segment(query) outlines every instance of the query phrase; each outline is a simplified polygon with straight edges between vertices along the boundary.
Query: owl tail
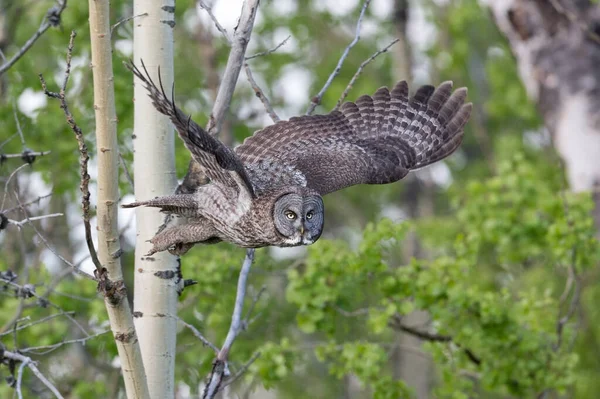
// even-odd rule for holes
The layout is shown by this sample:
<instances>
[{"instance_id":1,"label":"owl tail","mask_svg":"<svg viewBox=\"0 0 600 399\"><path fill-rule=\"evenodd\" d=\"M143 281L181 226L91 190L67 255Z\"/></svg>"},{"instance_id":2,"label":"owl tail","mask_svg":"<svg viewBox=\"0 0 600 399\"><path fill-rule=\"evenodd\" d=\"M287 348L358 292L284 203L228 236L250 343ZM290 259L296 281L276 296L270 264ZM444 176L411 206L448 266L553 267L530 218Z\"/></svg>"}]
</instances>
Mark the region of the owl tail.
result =
<instances>
[{"instance_id":1,"label":"owl tail","mask_svg":"<svg viewBox=\"0 0 600 399\"><path fill-rule=\"evenodd\" d=\"M133 208L141 206L154 207L160 208L162 212L178 214L184 216L194 216L195 212L198 208L197 202L192 194L180 194L176 195L158 197L151 200L135 202L128 204L123 204L121 208Z\"/></svg>"}]
</instances>

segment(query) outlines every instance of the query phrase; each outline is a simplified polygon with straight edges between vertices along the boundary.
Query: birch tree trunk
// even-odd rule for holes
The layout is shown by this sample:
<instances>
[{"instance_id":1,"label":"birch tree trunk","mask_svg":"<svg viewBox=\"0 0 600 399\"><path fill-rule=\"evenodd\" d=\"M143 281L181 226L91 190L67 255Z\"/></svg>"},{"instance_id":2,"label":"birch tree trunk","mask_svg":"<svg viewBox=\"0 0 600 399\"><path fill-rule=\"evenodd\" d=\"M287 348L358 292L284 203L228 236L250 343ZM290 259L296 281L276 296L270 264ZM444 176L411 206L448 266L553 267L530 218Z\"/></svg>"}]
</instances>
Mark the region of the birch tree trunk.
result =
<instances>
[{"instance_id":1,"label":"birch tree trunk","mask_svg":"<svg viewBox=\"0 0 600 399\"><path fill-rule=\"evenodd\" d=\"M571 189L578 191L598 190L600 183L600 95L600 6L588 0L569 1L565 0L488 0L498 26L507 38L517 60L521 78L531 98L536 101L558 152L564 160ZM597 199L596 214L597 225L600 229L599 202Z\"/></svg>"},{"instance_id":2,"label":"birch tree trunk","mask_svg":"<svg viewBox=\"0 0 600 399\"><path fill-rule=\"evenodd\" d=\"M182 283L176 257L165 251L149 257L144 256L152 246L147 241L152 238L165 219L156 209L141 207L136 209L137 235L135 254L135 267L134 314L151 398L165 399L174 397L174 367L176 343L176 313L179 287ZM159 196L173 194L177 185L174 162L174 149L173 130L169 119L155 110L143 86L138 82L134 82L135 113L134 118L134 151L135 195L138 202ZM173 79L173 34L175 5L173 0L134 0L134 15L142 15L134 20L134 61L138 66L141 58L153 79L158 83L158 67L166 91L170 95Z\"/></svg>"},{"instance_id":3,"label":"birch tree trunk","mask_svg":"<svg viewBox=\"0 0 600 399\"><path fill-rule=\"evenodd\" d=\"M109 2L89 0L89 16L92 58L91 63L93 74L98 170L97 222L98 238L98 259L109 276L100 279L108 315L117 346L128 398L148 398L148 391L140 349L123 279L120 257L121 251L119 238L117 209L119 200L118 183L118 164L117 123L113 81Z\"/></svg>"}]
</instances>

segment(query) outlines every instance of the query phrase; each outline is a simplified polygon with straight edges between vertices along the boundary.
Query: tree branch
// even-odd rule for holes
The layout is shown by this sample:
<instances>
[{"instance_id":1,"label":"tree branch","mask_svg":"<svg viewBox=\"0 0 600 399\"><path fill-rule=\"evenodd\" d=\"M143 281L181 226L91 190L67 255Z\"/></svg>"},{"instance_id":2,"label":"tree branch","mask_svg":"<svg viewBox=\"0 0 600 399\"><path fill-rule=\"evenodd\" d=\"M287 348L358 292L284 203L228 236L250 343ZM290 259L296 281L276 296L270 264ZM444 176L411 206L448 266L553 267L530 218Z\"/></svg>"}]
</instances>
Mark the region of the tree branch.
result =
<instances>
[{"instance_id":1,"label":"tree branch","mask_svg":"<svg viewBox=\"0 0 600 399\"><path fill-rule=\"evenodd\" d=\"M355 37L351 42L345 49L340 58L336 67L327 80L325 84L322 88L317 95L312 98L311 103L305 115L309 115L313 113L315 109L321 102L323 96L332 83L334 78L340 73L342 66L350 51L354 46L359 41L362 22L365 12L370 3L371 0L365 0L362 7L356 26Z\"/></svg>"},{"instance_id":2,"label":"tree branch","mask_svg":"<svg viewBox=\"0 0 600 399\"><path fill-rule=\"evenodd\" d=\"M48 97L59 99L68 124L74 133L78 143L80 158L79 162L80 168L80 190L82 194L82 209L86 243L92 260L98 272L102 270L102 266L98 258L93 242L90 221L90 200L89 183L90 177L88 171L89 154L84 139L82 130L75 121L69 109L66 97L66 89L70 76L72 55L76 33L72 31L67 52L66 61L66 68L63 83L59 93L49 91L42 73L38 75L44 92Z\"/></svg>"},{"instance_id":3,"label":"tree branch","mask_svg":"<svg viewBox=\"0 0 600 399\"><path fill-rule=\"evenodd\" d=\"M388 51L390 47L391 47L399 41L399 39L394 39L390 44L374 53L373 55L366 60L362 62L356 72L351 79L348 84L346 88L340 97L334 109L337 110L345 99L352 88L357 79L360 75L365 67L376 58L381 54Z\"/></svg>"},{"instance_id":4,"label":"tree branch","mask_svg":"<svg viewBox=\"0 0 600 399\"><path fill-rule=\"evenodd\" d=\"M235 340L243 328L242 313L246 290L247 280L254 258L255 249L248 249L238 278L237 291L231 324L227 335L223 345L219 352L213 364L213 368L203 394L203 399L212 399L218 393L224 378L230 375L227 363L230 350Z\"/></svg>"},{"instance_id":5,"label":"tree branch","mask_svg":"<svg viewBox=\"0 0 600 399\"><path fill-rule=\"evenodd\" d=\"M61 15L67 5L67 0L59 0L56 5L49 9L41 24L38 29L27 41L12 58L0 66L0 76L4 74L9 69L25 54L46 31L51 27L60 25L60 21Z\"/></svg>"},{"instance_id":6,"label":"tree branch","mask_svg":"<svg viewBox=\"0 0 600 399\"><path fill-rule=\"evenodd\" d=\"M223 122L224 116L230 105L233 93L244 61L246 48L251 36L253 26L259 3L259 0L245 0L242 6L239 23L236 28L233 36L231 49L225 70L209 120L207 130L211 135L217 135L220 131Z\"/></svg>"},{"instance_id":7,"label":"tree branch","mask_svg":"<svg viewBox=\"0 0 600 399\"><path fill-rule=\"evenodd\" d=\"M462 347L463 346L455 342L451 336L436 334L420 330L416 328L402 324L400 315L395 315L390 322L389 325L393 329L401 331L414 336L422 340L433 342L453 342L458 347L463 350L471 362L472 362L476 365L480 365L483 361L475 355L470 349Z\"/></svg>"},{"instance_id":8,"label":"tree branch","mask_svg":"<svg viewBox=\"0 0 600 399\"><path fill-rule=\"evenodd\" d=\"M59 399L63 399L63 397L54 385L41 373L37 367L35 362L30 358L19 353L7 351L0 351L0 360L5 359L9 359L21 363L19 368L19 372L17 382L17 393L20 399L22 398L21 385L21 380L24 368L28 367L38 378L52 393L55 397Z\"/></svg>"},{"instance_id":9,"label":"tree branch","mask_svg":"<svg viewBox=\"0 0 600 399\"><path fill-rule=\"evenodd\" d=\"M274 110L268 98L264 94L262 90L255 81L250 68L247 62L245 62L244 67L246 74L247 78L255 93L255 94L263 104L264 107L273 122L277 122L280 121L280 118Z\"/></svg>"}]
</instances>

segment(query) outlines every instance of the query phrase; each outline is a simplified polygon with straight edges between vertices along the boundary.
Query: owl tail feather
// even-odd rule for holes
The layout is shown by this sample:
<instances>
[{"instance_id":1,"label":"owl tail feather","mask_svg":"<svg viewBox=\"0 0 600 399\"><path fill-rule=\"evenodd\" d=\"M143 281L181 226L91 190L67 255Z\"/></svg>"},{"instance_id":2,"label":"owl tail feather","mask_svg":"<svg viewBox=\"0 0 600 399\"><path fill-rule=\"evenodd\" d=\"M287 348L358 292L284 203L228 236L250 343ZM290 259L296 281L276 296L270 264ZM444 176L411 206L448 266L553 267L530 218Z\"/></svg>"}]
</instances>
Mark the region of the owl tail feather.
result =
<instances>
[{"instance_id":1,"label":"owl tail feather","mask_svg":"<svg viewBox=\"0 0 600 399\"><path fill-rule=\"evenodd\" d=\"M197 202L192 194L179 194L177 195L173 195L154 198L153 200L141 201L120 205L124 208L133 208L141 206L154 207L160 208L162 212L173 213L188 217L198 209Z\"/></svg>"}]
</instances>

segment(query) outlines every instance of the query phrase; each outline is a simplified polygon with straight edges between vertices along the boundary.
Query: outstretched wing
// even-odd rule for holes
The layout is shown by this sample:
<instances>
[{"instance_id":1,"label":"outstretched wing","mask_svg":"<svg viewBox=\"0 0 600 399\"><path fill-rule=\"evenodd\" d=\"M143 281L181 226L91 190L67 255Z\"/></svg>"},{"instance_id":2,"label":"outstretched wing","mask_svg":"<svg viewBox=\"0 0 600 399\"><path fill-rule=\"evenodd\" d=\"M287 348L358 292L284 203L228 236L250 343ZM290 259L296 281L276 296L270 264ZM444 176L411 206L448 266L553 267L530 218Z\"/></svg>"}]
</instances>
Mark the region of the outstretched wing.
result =
<instances>
[{"instance_id":1,"label":"outstretched wing","mask_svg":"<svg viewBox=\"0 0 600 399\"><path fill-rule=\"evenodd\" d=\"M447 157L457 149L462 140L464 127L470 116L472 104L464 104L468 89L462 88L452 92L452 82L442 83L437 89L432 86L421 86L411 99L408 95L408 84L402 80L391 92L386 88L381 88L372 96L362 96L355 103L347 102L338 110L326 115L304 116L277 123L259 131L234 150L243 162L256 190L260 192L288 184L295 184L310 187L323 195L355 184L385 184L400 180L411 170L420 168Z\"/></svg>"},{"instance_id":2,"label":"outstretched wing","mask_svg":"<svg viewBox=\"0 0 600 399\"><path fill-rule=\"evenodd\" d=\"M253 187L240 159L231 149L209 134L175 105L173 98L169 99L165 93L160 76L160 68L158 72L160 89L154 84L142 60L143 73L131 62L125 64L145 86L154 105L157 110L170 118L183 142L200 166L202 171L210 180L235 188L239 192L254 197Z\"/></svg>"}]
</instances>

